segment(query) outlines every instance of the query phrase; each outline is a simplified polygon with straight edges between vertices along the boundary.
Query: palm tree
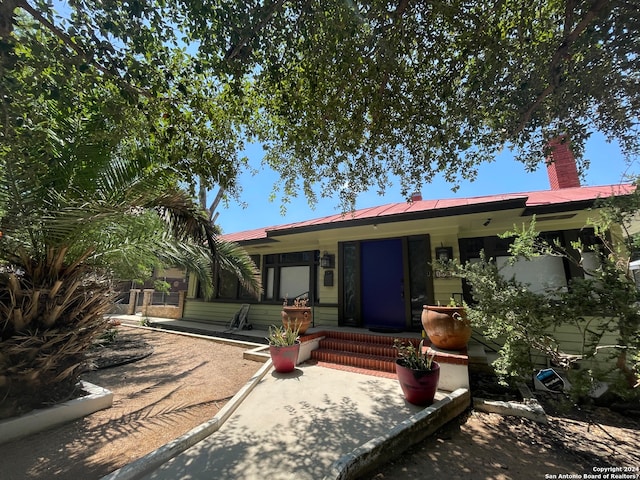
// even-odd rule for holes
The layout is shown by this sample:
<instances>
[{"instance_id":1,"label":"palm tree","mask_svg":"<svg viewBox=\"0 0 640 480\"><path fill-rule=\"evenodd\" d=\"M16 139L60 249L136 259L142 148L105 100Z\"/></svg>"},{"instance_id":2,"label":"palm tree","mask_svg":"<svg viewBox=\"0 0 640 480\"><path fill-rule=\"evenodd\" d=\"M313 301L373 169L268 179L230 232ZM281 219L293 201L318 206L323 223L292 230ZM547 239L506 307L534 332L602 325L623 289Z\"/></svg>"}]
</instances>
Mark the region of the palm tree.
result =
<instances>
[{"instance_id":1,"label":"palm tree","mask_svg":"<svg viewBox=\"0 0 640 480\"><path fill-rule=\"evenodd\" d=\"M255 265L241 249L223 243L206 215L179 184L174 173L169 167L138 155L125 156L114 154L114 149L80 142L62 142L62 150L47 162L32 162L14 151L4 156L0 176L0 315L3 321L0 327L0 418L11 416L68 396L75 387L83 367L83 353L108 326L104 316L113 304L115 279L134 278L158 263L187 267L211 291L213 262L217 261L236 274L247 288L257 292L260 287ZM67 125L70 132L75 126Z\"/></svg>"}]
</instances>

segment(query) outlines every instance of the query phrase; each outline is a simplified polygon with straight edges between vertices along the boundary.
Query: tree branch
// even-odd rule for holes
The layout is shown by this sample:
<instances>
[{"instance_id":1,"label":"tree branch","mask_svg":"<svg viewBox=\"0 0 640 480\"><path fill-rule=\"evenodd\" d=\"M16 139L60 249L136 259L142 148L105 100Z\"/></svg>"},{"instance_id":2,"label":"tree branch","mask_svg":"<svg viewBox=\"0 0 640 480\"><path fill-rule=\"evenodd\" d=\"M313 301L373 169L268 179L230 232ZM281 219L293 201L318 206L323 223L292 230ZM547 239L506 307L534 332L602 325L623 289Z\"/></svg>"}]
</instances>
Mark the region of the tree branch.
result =
<instances>
[{"instance_id":1,"label":"tree branch","mask_svg":"<svg viewBox=\"0 0 640 480\"><path fill-rule=\"evenodd\" d=\"M545 99L554 92L559 85L560 75L560 70L563 63L570 59L569 49L582 33L609 3L607 0L596 0L592 6L582 19L571 32L567 32L569 24L569 17L573 15L569 7L574 2L569 2L565 15L565 37L556 50L550 61L548 69L550 73L550 85L545 88L527 110L520 117L518 125L512 134L517 135L524 130L534 113Z\"/></svg>"},{"instance_id":2,"label":"tree branch","mask_svg":"<svg viewBox=\"0 0 640 480\"><path fill-rule=\"evenodd\" d=\"M393 17L392 24L382 28L381 31L381 37L383 42L389 30L394 26L401 22L403 15L407 9L409 5L410 0L401 0L393 13ZM378 87L378 92L381 97L384 93L389 77L389 72L384 70L381 81ZM383 47L378 51L382 51L384 55L385 48ZM380 61L380 65L384 65L384 62ZM378 54L379 59L382 55Z\"/></svg>"},{"instance_id":3,"label":"tree branch","mask_svg":"<svg viewBox=\"0 0 640 480\"><path fill-rule=\"evenodd\" d=\"M0 77L4 77L4 73L5 69L9 63L10 52L12 48L13 41L11 35L14 25L14 17L17 0L0 0L0 46L3 48L0 48Z\"/></svg>"},{"instance_id":4,"label":"tree branch","mask_svg":"<svg viewBox=\"0 0 640 480\"><path fill-rule=\"evenodd\" d=\"M406 10L409 4L409 0L400 0L399 4L394 13L395 19L397 21L400 19Z\"/></svg>"},{"instance_id":5,"label":"tree branch","mask_svg":"<svg viewBox=\"0 0 640 480\"><path fill-rule=\"evenodd\" d=\"M254 38L269 22L277 10L281 8L285 1L286 0L279 0L272 5L272 6L265 17L249 32L249 34L239 41L235 46L226 53L225 60L230 60L236 57L240 53L250 40Z\"/></svg>"},{"instance_id":6,"label":"tree branch","mask_svg":"<svg viewBox=\"0 0 640 480\"><path fill-rule=\"evenodd\" d=\"M18 2L18 0L0 0L0 39L8 39L13 29L13 22L14 12Z\"/></svg>"},{"instance_id":7,"label":"tree branch","mask_svg":"<svg viewBox=\"0 0 640 480\"><path fill-rule=\"evenodd\" d=\"M42 15L38 10L34 8L25 0L7 0L7 2L15 2L15 6L19 7L26 11L37 21L51 32L55 36L71 49L88 64L92 65L99 71L115 80L128 91L147 97L153 97L151 93L137 87L122 79L119 74L102 65L78 45L72 38Z\"/></svg>"}]
</instances>

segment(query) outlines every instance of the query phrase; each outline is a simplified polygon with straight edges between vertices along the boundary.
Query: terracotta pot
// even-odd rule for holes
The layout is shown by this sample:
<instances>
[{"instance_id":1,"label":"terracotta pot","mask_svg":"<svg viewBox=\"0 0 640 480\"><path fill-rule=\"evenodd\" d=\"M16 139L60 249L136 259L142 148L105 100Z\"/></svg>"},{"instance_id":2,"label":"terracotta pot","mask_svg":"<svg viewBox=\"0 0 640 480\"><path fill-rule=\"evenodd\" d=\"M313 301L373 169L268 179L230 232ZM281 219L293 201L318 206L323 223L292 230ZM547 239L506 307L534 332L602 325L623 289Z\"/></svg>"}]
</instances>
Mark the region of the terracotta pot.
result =
<instances>
[{"instance_id":1,"label":"terracotta pot","mask_svg":"<svg viewBox=\"0 0 640 480\"><path fill-rule=\"evenodd\" d=\"M438 363L434 361L431 370L415 370L402 365L402 359L396 359L396 371L400 385L406 400L410 403L421 406L430 405L433 401L436 393L439 380L440 371L440 367Z\"/></svg>"},{"instance_id":2,"label":"terracotta pot","mask_svg":"<svg viewBox=\"0 0 640 480\"><path fill-rule=\"evenodd\" d=\"M300 346L300 342L296 342L296 345L279 346L269 345L269 350L274 367L276 372L283 373L287 373L293 371L297 363Z\"/></svg>"},{"instance_id":3,"label":"terracotta pot","mask_svg":"<svg viewBox=\"0 0 640 480\"><path fill-rule=\"evenodd\" d=\"M312 313L310 307L284 307L281 312L283 325L285 328L289 328L293 330L297 328L300 335L304 334L311 325L312 321Z\"/></svg>"},{"instance_id":4,"label":"terracotta pot","mask_svg":"<svg viewBox=\"0 0 640 480\"><path fill-rule=\"evenodd\" d=\"M421 320L423 327L433 346L447 350L461 350L465 348L471 336L472 330L464 308L460 307L432 306L424 305Z\"/></svg>"}]
</instances>

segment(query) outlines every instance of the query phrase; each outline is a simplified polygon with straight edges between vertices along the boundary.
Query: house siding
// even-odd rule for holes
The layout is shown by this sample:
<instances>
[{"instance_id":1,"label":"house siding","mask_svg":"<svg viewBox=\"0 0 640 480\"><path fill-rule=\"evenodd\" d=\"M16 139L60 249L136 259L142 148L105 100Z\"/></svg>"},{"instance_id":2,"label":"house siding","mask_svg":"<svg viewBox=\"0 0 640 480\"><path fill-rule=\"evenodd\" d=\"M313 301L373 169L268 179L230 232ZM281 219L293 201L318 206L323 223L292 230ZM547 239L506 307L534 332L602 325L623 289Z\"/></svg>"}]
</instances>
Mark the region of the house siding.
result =
<instances>
[{"instance_id":1,"label":"house siding","mask_svg":"<svg viewBox=\"0 0 640 480\"><path fill-rule=\"evenodd\" d=\"M190 320L220 325L229 324L234 314L239 310L239 304L232 303L208 302L196 299L186 299L183 317L186 320Z\"/></svg>"},{"instance_id":2,"label":"house siding","mask_svg":"<svg viewBox=\"0 0 640 480\"><path fill-rule=\"evenodd\" d=\"M600 331L605 320L599 317L588 317L578 324L564 324L551 330L554 336L558 341L563 352L571 354L581 354L583 346L582 340L584 335L586 339L585 343L589 344L589 333L583 333L589 329L592 331ZM617 345L617 333L607 331L598 343L599 346L613 345ZM608 355L610 349L602 349L598 355Z\"/></svg>"},{"instance_id":3,"label":"house siding","mask_svg":"<svg viewBox=\"0 0 640 480\"><path fill-rule=\"evenodd\" d=\"M546 331L558 341L558 350L568 355L583 355L583 345L582 343L583 333L588 327L595 331L600 330L603 320L599 317L587 317L577 325L567 323L555 326ZM608 358L613 349L601 349L597 356L597 363L599 368L604 369L614 368L616 359ZM497 351L504 343L504 338L500 338L489 340L485 339L482 332L478 329L474 329L474 338L481 340L483 344L488 345L488 351ZM531 353L531 361L539 369L551 367L550 358L534 348ZM606 332L597 345L600 346L617 345L617 332ZM592 358L578 361L579 368L593 368L596 363Z\"/></svg>"},{"instance_id":4,"label":"house siding","mask_svg":"<svg viewBox=\"0 0 640 480\"><path fill-rule=\"evenodd\" d=\"M186 302L183 319L203 323L219 325L230 325L232 319L240 307L239 303L205 302L201 300L192 299ZM270 325L281 325L281 305L261 304L257 304L251 304L247 318L248 322L255 328L267 330ZM317 325L328 326L337 326L337 307L325 307L317 306L313 308L314 323Z\"/></svg>"}]
</instances>

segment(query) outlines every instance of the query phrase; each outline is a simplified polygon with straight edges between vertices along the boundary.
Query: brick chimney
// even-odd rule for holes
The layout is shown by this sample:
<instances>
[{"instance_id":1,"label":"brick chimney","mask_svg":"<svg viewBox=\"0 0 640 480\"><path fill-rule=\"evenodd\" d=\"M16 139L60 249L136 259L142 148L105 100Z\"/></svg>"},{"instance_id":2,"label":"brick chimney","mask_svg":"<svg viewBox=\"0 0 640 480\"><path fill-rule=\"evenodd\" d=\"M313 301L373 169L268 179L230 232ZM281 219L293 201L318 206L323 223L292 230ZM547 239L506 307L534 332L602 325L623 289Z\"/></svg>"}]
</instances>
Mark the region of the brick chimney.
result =
<instances>
[{"instance_id":1,"label":"brick chimney","mask_svg":"<svg viewBox=\"0 0 640 480\"><path fill-rule=\"evenodd\" d=\"M412 203L418 201L422 201L422 197L421 192L415 192L411 194L410 201Z\"/></svg>"},{"instance_id":2,"label":"brick chimney","mask_svg":"<svg viewBox=\"0 0 640 480\"><path fill-rule=\"evenodd\" d=\"M580 187L580 182L574 155L569 147L569 139L565 136L561 136L549 141L550 154L547 158L547 168L550 185L552 190L556 190L565 188Z\"/></svg>"}]
</instances>

